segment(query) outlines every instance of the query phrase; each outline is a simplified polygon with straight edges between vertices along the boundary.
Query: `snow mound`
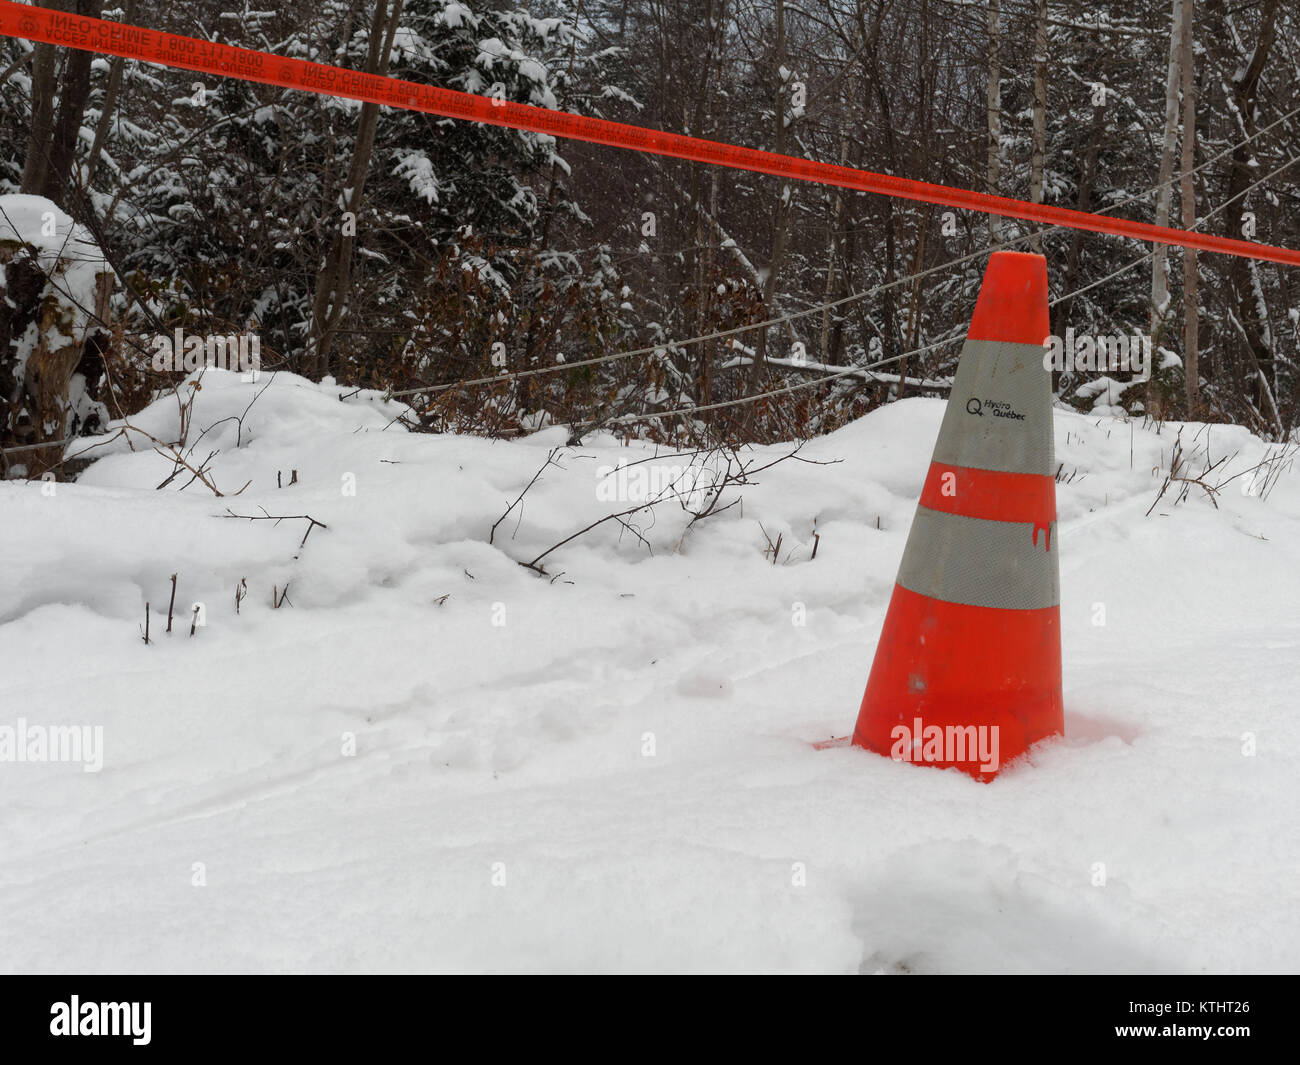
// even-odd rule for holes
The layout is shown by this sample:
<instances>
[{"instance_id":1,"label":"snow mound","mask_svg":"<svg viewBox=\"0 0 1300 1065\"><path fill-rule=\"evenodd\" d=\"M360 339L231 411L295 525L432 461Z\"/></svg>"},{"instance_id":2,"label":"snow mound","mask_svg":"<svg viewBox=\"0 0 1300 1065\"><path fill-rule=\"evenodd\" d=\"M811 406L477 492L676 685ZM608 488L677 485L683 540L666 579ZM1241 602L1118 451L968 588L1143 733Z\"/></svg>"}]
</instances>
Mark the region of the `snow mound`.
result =
<instances>
[{"instance_id":1,"label":"snow mound","mask_svg":"<svg viewBox=\"0 0 1300 1065\"><path fill-rule=\"evenodd\" d=\"M1298 808L1294 664L1300 643L1300 484L1281 451L1236 428L1130 422L1056 413L1067 733L991 783L812 743L850 731L944 406L926 398L897 402L795 452L794 444L741 451L755 482L729 491L735 505L696 522L672 501L638 514L632 494L642 471L684 469L691 458L598 436L571 450L560 428L509 443L405 432L393 401L295 377L206 372L131 420L135 430L80 443L103 456L73 485L0 484L8 533L0 550L0 724L101 726L103 769L37 762L0 762L0 907L16 913L39 903L43 920L0 925L0 968L9 971L1027 971L1292 971L1300 961L1300 911L1292 904ZM1220 459L1217 494L1166 478L1176 438L1189 473ZM173 633L165 633L172 574L178 575ZM224 494L219 497L175 461L178 453ZM1276 478L1247 472L1272 456ZM140 638L148 601L152 644Z\"/></svg>"}]
</instances>

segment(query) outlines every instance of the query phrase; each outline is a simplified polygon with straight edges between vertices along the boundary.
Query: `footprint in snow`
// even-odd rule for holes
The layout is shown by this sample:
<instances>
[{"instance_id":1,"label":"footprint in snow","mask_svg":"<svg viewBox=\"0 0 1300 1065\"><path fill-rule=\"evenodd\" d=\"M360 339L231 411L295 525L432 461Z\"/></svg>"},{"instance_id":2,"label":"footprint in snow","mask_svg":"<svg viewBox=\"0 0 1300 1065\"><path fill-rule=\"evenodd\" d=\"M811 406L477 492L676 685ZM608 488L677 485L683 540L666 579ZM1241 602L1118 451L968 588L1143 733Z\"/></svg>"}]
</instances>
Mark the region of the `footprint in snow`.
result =
<instances>
[{"instance_id":1,"label":"footprint in snow","mask_svg":"<svg viewBox=\"0 0 1300 1065\"><path fill-rule=\"evenodd\" d=\"M689 696L703 698L729 698L733 693L733 686L729 677L714 670L697 668L684 673L678 680L676 687L678 693Z\"/></svg>"}]
</instances>

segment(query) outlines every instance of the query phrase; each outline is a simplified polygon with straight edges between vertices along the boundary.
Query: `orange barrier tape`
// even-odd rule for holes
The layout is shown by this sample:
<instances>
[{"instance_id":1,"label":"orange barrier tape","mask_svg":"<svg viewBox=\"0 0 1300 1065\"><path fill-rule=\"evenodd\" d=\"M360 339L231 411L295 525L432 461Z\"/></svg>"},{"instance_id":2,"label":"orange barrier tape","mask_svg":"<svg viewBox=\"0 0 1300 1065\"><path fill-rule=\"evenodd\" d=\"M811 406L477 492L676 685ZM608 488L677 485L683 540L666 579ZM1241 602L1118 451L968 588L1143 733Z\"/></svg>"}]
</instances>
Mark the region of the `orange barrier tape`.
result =
<instances>
[{"instance_id":1,"label":"orange barrier tape","mask_svg":"<svg viewBox=\"0 0 1300 1065\"><path fill-rule=\"evenodd\" d=\"M0 0L0 34L189 70L579 140L599 144L1052 225L1299 266L1300 251L1012 199L793 157L465 93L98 19L62 13Z\"/></svg>"}]
</instances>

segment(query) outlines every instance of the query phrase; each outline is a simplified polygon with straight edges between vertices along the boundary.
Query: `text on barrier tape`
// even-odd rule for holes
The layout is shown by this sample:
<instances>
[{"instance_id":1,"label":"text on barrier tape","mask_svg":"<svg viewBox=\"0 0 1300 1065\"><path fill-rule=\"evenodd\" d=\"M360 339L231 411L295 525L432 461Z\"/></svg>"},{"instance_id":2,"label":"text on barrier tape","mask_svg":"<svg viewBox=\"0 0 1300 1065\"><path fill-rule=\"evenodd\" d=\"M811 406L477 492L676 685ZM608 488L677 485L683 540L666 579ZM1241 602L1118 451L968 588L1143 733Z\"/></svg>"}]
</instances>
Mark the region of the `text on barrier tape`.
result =
<instances>
[{"instance_id":1,"label":"text on barrier tape","mask_svg":"<svg viewBox=\"0 0 1300 1065\"><path fill-rule=\"evenodd\" d=\"M1034 203L907 179L481 96L128 25L0 0L0 34L177 68L523 130L638 151L1052 225L1299 266L1300 251L1285 248Z\"/></svg>"}]
</instances>

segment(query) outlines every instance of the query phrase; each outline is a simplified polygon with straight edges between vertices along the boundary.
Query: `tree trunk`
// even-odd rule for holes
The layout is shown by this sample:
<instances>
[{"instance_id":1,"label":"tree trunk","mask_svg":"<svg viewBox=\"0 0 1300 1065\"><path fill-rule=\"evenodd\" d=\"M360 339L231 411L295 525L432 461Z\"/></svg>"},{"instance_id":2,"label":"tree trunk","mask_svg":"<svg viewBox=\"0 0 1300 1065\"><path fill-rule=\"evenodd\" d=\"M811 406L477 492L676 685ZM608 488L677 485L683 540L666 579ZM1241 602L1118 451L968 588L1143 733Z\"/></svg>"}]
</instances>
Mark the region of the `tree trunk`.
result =
<instances>
[{"instance_id":1,"label":"tree trunk","mask_svg":"<svg viewBox=\"0 0 1300 1065\"><path fill-rule=\"evenodd\" d=\"M826 282L823 302L829 304L832 300L836 276L836 262L837 252L842 244L841 227L845 198L843 189L835 187L830 227L831 233L827 254ZM822 313L819 343L819 358L822 363L828 363L831 309L827 306ZM842 117L842 133L840 143L839 166L847 166L850 142L848 114ZM851 102L855 96L855 79L851 73L848 79L848 98Z\"/></svg>"},{"instance_id":2,"label":"tree trunk","mask_svg":"<svg viewBox=\"0 0 1300 1065\"><path fill-rule=\"evenodd\" d=\"M717 217L720 176L717 167L711 167L708 174L709 204L706 211L696 182L691 183L695 209L695 252L697 264L697 298L696 336L710 332L715 299L714 280L716 257L716 228L711 221ZM721 73L723 36L727 19L726 0L722 0L715 11L713 0L708 0L704 15L708 31L708 44L696 110L695 135L718 137L717 117L712 108L707 107L710 81ZM696 402L702 406L712 403L713 383L713 365L715 342L704 342L696 345ZM712 411L704 415L705 421L712 421ZM699 169L697 165L692 168L694 178ZM706 122L713 127L706 133Z\"/></svg>"},{"instance_id":3,"label":"tree trunk","mask_svg":"<svg viewBox=\"0 0 1300 1065\"><path fill-rule=\"evenodd\" d=\"M988 134L986 183L988 194L999 195L1001 164L1001 110L999 44L1000 0L989 0L987 16L987 69L986 106ZM988 215L990 243L997 243L1001 240L1002 224L998 216Z\"/></svg>"},{"instance_id":4,"label":"tree trunk","mask_svg":"<svg viewBox=\"0 0 1300 1065\"><path fill-rule=\"evenodd\" d=\"M1090 131L1078 181L1077 209L1084 212L1091 211L1097 174L1099 145L1103 142L1106 126L1106 107L1094 106ZM1064 270L1061 277L1061 288L1067 294L1075 289L1078 278L1084 234L1077 230L1072 232ZM1053 335L1063 336L1070 321L1073 297L1066 295L1058 305L1052 309ZM1060 372L1053 369L1052 385L1054 391L1059 384Z\"/></svg>"},{"instance_id":5,"label":"tree trunk","mask_svg":"<svg viewBox=\"0 0 1300 1065\"><path fill-rule=\"evenodd\" d=\"M1182 14L1182 0L1173 0L1165 93L1165 114L1154 224L1166 227L1169 223L1173 189L1172 184L1173 166L1178 134L1178 89L1180 69ZM1168 246L1157 243L1153 247L1151 287L1150 326L1153 348L1161 345L1170 303L1169 291Z\"/></svg>"},{"instance_id":6,"label":"tree trunk","mask_svg":"<svg viewBox=\"0 0 1300 1065\"><path fill-rule=\"evenodd\" d=\"M876 55L883 12L879 10L869 33L866 27L864 0L855 0L853 33L849 41L850 53L841 120L840 165L848 165L851 159L857 168L863 139L853 134L861 128L857 115L859 86L857 70L860 57L871 56L873 70L877 64ZM851 201L838 186L834 194L824 302L830 303L839 289L839 296L847 295L850 287L850 271L854 245L850 205ZM843 350L844 314L837 309L833 327L831 309L823 310L819 346L820 360L825 364L838 364Z\"/></svg>"},{"instance_id":7,"label":"tree trunk","mask_svg":"<svg viewBox=\"0 0 1300 1065\"><path fill-rule=\"evenodd\" d=\"M56 85L56 51L54 45L39 43L34 48L31 96L31 121L28 133L24 166L19 189L23 193L40 195L46 186L50 159L50 146L53 134Z\"/></svg>"},{"instance_id":8,"label":"tree trunk","mask_svg":"<svg viewBox=\"0 0 1300 1065\"><path fill-rule=\"evenodd\" d=\"M910 286L907 334L904 340L904 355L899 364L899 380L895 395L899 399L904 398L911 361L911 353L916 347L918 343L923 288L921 276L915 276ZM918 275L924 262L929 223L932 212L926 211L922 217L922 222L911 272Z\"/></svg>"},{"instance_id":9,"label":"tree trunk","mask_svg":"<svg viewBox=\"0 0 1300 1065\"><path fill-rule=\"evenodd\" d=\"M115 57L111 62L109 81L105 90L103 103L87 158L84 174L84 184L88 186L93 179L108 133L116 107L123 78L125 61L122 57ZM127 24L133 24L136 7L136 0L128 0L123 21Z\"/></svg>"},{"instance_id":10,"label":"tree trunk","mask_svg":"<svg viewBox=\"0 0 1300 1065\"><path fill-rule=\"evenodd\" d=\"M1047 36L1048 12L1047 0L1038 0L1035 37L1034 75L1033 131L1030 184L1030 201L1041 205L1044 197L1044 181L1047 99L1046 78L1048 42ZM1031 243L1032 250L1040 255L1043 251L1040 227L1036 227Z\"/></svg>"},{"instance_id":11,"label":"tree trunk","mask_svg":"<svg viewBox=\"0 0 1300 1065\"><path fill-rule=\"evenodd\" d=\"M793 191L789 182L785 181L779 186L778 197L773 209L772 237L770 254L763 286L763 314L767 314L774 301L778 273L787 241L789 217ZM774 150L778 155L786 152L786 126L788 79L781 76L785 55L784 0L777 0L775 18L774 62L777 68L777 88L774 111ZM758 331L749 382L749 391L752 396L761 390L767 356L767 327ZM745 425L752 428L754 418L754 404L748 404L746 408Z\"/></svg>"},{"instance_id":12,"label":"tree trunk","mask_svg":"<svg viewBox=\"0 0 1300 1065\"><path fill-rule=\"evenodd\" d=\"M851 294L853 281L853 266L856 256L858 237L855 214L851 207L854 201L850 200L841 222L841 266L836 297L842 299ZM827 362L837 365L848 361L845 357L845 334L847 318L842 310L835 318L832 324ZM859 166L861 145L857 144L851 154L851 161L855 168ZM860 301L857 306L860 314L862 306Z\"/></svg>"},{"instance_id":13,"label":"tree trunk","mask_svg":"<svg viewBox=\"0 0 1300 1065\"><path fill-rule=\"evenodd\" d=\"M715 227L709 224L706 243L704 272L708 301L702 309L702 320L698 335L702 335L712 330L711 314L714 297L712 280L716 270L716 250L717 240ZM699 402L703 407L709 405L713 399L713 364L716 341L700 343L700 369ZM720 168L714 167L711 172L709 218L715 218L717 214L720 182ZM704 416L710 418L711 413Z\"/></svg>"},{"instance_id":14,"label":"tree trunk","mask_svg":"<svg viewBox=\"0 0 1300 1065\"><path fill-rule=\"evenodd\" d=\"M49 161L40 194L66 208L71 202L71 180L85 107L89 94L93 53L82 50L69 50L59 90L58 112L48 147ZM102 0L76 0L75 11L78 15L97 18L102 14Z\"/></svg>"},{"instance_id":15,"label":"tree trunk","mask_svg":"<svg viewBox=\"0 0 1300 1065\"><path fill-rule=\"evenodd\" d=\"M319 379L328 375L337 333L350 293L353 256L356 241L354 228L339 224L335 230L324 266L317 280L311 323L311 349L304 363L307 375ZM367 103L361 107L355 143L350 163L344 211L358 220L373 149L380 108L377 104ZM370 27L368 52L365 71L371 74L386 75L404 0L395 0L390 14L387 0L377 0Z\"/></svg>"},{"instance_id":16,"label":"tree trunk","mask_svg":"<svg viewBox=\"0 0 1300 1065\"><path fill-rule=\"evenodd\" d=\"M883 321L882 356L892 358L902 350L900 346L901 338L897 323L897 307L896 288L892 285L896 278L897 257L896 234L896 215L893 197L885 197L882 204L885 216L884 225L885 254L883 283L892 286L883 291L881 304ZM897 172L899 156L890 103L890 91L883 80L876 71L877 100L881 111L885 150L885 159L889 172ZM869 354L869 340L863 345Z\"/></svg>"},{"instance_id":17,"label":"tree trunk","mask_svg":"<svg viewBox=\"0 0 1300 1065\"><path fill-rule=\"evenodd\" d=\"M1273 354L1267 339L1268 331L1256 291L1258 272L1257 263L1234 257L1228 265L1240 321L1245 334L1247 375L1254 383L1254 401L1257 410L1269 410L1277 430L1284 432L1269 382L1270 371L1273 367ZM1264 0L1259 36L1253 52L1240 68L1232 83L1233 100L1240 125L1241 139L1255 137L1257 130L1256 112L1259 81L1275 41L1279 0ZM1245 193L1254 180L1254 144L1242 144L1233 151L1227 191L1229 219L1239 219L1247 208ZM1235 227L1230 224L1230 235L1236 236Z\"/></svg>"},{"instance_id":18,"label":"tree trunk","mask_svg":"<svg viewBox=\"0 0 1300 1065\"><path fill-rule=\"evenodd\" d=\"M1183 121L1181 160L1181 221L1184 229L1192 229L1196 222L1194 167L1195 163L1196 115L1195 61L1193 43L1194 0L1184 0L1180 38ZM1187 247L1184 251L1184 361L1187 414L1189 419L1196 419L1200 406L1198 342L1199 321L1197 251Z\"/></svg>"}]
</instances>

